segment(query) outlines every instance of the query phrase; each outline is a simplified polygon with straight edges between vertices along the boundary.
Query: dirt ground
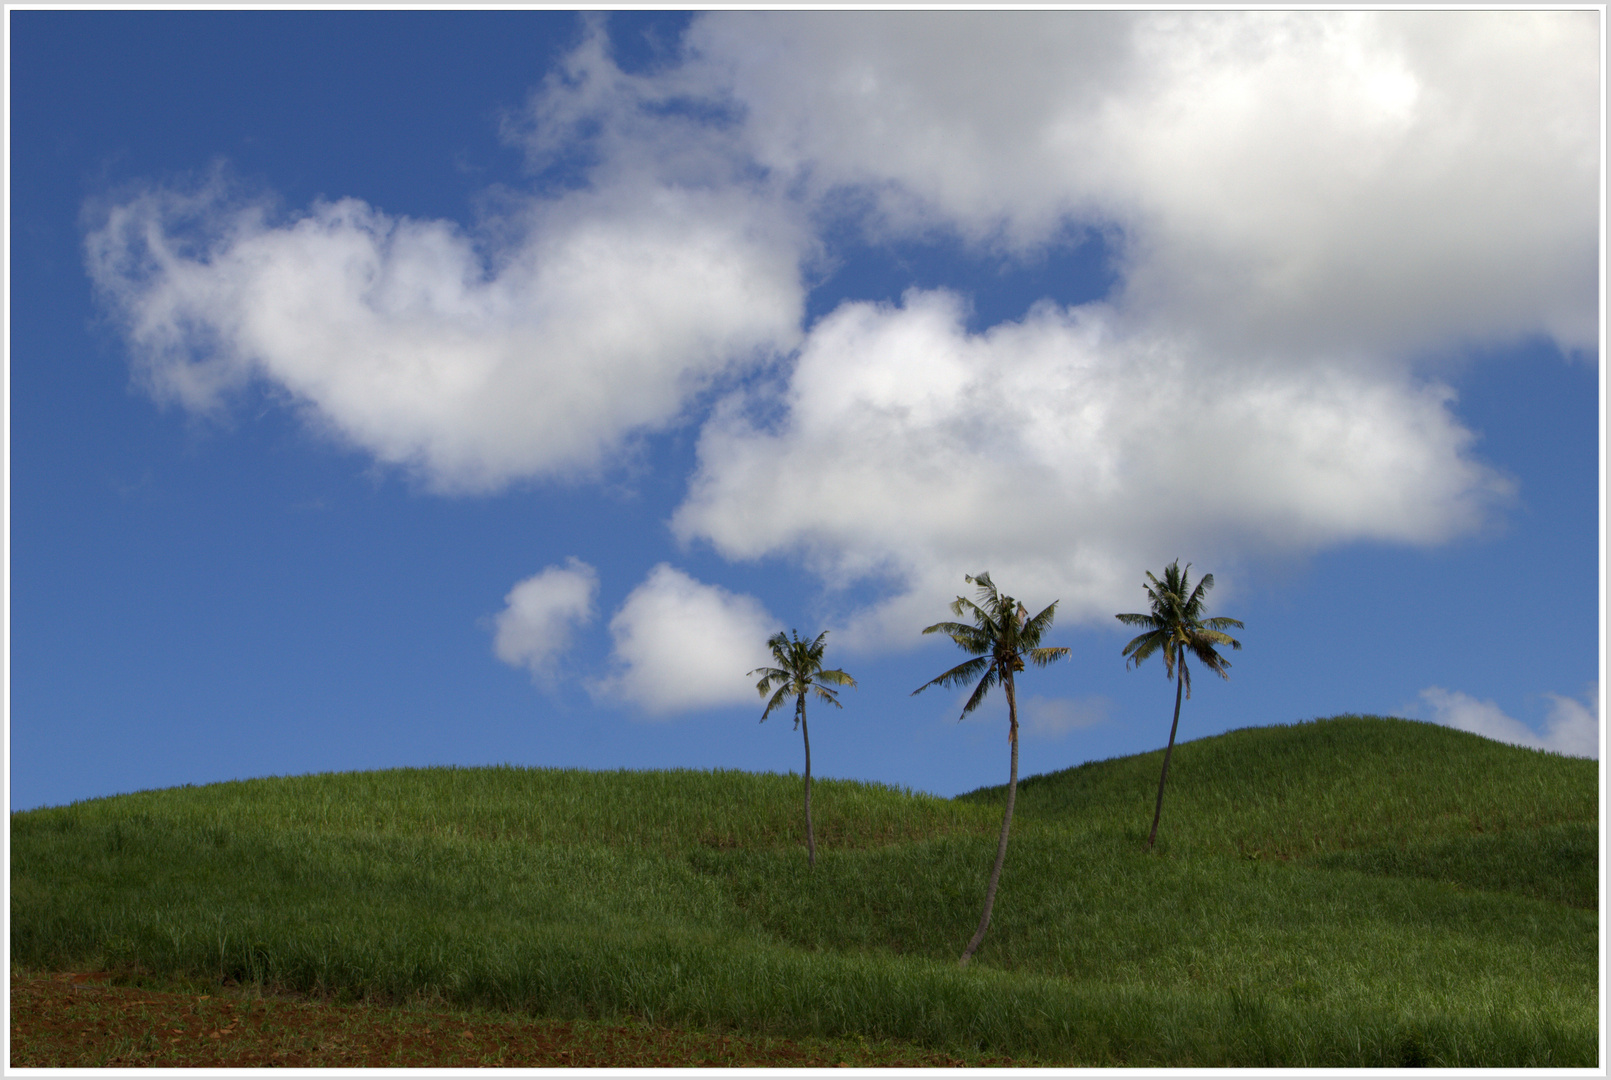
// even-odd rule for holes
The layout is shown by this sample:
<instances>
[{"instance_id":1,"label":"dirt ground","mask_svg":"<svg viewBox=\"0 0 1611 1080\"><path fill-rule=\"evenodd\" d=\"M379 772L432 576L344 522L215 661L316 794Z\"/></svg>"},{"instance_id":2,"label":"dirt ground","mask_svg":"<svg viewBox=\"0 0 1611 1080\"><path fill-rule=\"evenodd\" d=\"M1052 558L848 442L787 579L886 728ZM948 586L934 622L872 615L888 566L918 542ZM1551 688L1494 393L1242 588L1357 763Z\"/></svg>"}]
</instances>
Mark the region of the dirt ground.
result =
<instances>
[{"instance_id":1,"label":"dirt ground","mask_svg":"<svg viewBox=\"0 0 1611 1080\"><path fill-rule=\"evenodd\" d=\"M912 1046L854 1040L793 1040L690 1031L633 1022L569 1022L443 1011L351 1005L263 995L238 987L203 993L160 991L114 984L111 973L13 974L11 981L11 1067L464 1067L487 1066L524 1067L954 1067L1016 1064L999 1056L964 1059Z\"/></svg>"}]
</instances>

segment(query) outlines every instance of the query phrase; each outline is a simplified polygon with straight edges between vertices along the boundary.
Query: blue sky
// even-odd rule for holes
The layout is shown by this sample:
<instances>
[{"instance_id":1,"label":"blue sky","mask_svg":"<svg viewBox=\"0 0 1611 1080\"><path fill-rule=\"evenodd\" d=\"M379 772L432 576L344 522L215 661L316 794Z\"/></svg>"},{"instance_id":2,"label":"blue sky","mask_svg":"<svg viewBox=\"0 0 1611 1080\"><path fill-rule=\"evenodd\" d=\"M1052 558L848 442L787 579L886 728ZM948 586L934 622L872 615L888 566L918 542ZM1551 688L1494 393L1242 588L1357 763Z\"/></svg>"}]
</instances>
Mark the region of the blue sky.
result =
<instances>
[{"instance_id":1,"label":"blue sky","mask_svg":"<svg viewBox=\"0 0 1611 1080\"><path fill-rule=\"evenodd\" d=\"M1073 659L1020 681L1025 775L1162 746L1174 697L1158 663L1127 671L1115 612L1143 609L1142 578L1177 557L1217 576L1208 611L1244 620L1229 680L1196 679L1180 738L1351 712L1407 715L1564 752L1598 756L1601 707L1599 13L732 13L10 11L10 805L16 810L153 787L266 775L430 764L800 769L800 740L745 680L774 629L830 630L828 660L859 679L840 712L812 711L814 772L950 794L1006 780L1005 701L957 723L960 697L911 691L962 658L949 642L919 635L981 569L1034 609L1060 601L1053 634Z\"/></svg>"}]
</instances>

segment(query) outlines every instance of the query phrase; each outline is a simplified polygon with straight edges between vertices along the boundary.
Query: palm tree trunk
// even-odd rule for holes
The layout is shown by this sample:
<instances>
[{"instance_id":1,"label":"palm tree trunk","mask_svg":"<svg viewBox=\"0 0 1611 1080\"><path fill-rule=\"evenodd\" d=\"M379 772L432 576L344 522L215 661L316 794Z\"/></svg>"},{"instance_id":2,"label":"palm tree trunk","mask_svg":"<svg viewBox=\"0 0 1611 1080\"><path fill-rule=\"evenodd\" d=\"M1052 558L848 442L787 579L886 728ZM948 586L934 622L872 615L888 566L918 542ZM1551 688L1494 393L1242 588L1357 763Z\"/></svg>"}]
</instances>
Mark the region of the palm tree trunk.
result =
<instances>
[{"instance_id":1,"label":"palm tree trunk","mask_svg":"<svg viewBox=\"0 0 1611 1080\"><path fill-rule=\"evenodd\" d=\"M1181 694L1185 672L1185 658L1183 654L1180 659L1180 667L1177 673L1177 695L1174 716L1161 774L1154 819L1148 843L1149 850L1153 847L1161 815L1164 787L1177 728L1181 705Z\"/></svg>"},{"instance_id":2,"label":"palm tree trunk","mask_svg":"<svg viewBox=\"0 0 1611 1080\"><path fill-rule=\"evenodd\" d=\"M972 956L981 943L989 924L1007 849L1009 832L1015 800L1018 768L1018 728L1012 674L1010 670L1005 672L1004 687L1009 706L1011 755L1010 779L1006 805L996 858L988 883L984 910L978 927L960 959L959 966L966 967Z\"/></svg>"},{"instance_id":3,"label":"palm tree trunk","mask_svg":"<svg viewBox=\"0 0 1611 1080\"><path fill-rule=\"evenodd\" d=\"M805 790L804 799L807 843L808 847L808 863L813 869L815 862L815 846L811 810L811 774L809 740L804 699L802 694L799 700L799 715L805 750Z\"/></svg>"}]
</instances>

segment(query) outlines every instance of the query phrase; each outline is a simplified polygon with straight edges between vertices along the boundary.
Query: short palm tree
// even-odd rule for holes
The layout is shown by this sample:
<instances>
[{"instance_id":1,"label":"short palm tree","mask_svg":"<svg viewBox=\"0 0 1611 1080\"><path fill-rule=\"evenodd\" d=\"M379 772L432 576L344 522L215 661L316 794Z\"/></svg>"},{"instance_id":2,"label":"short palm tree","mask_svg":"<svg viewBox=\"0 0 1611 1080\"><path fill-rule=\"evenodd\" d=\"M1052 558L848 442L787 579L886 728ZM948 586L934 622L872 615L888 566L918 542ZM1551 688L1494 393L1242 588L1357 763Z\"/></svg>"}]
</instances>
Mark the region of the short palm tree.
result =
<instances>
[{"instance_id":1,"label":"short palm tree","mask_svg":"<svg viewBox=\"0 0 1611 1080\"><path fill-rule=\"evenodd\" d=\"M756 687L762 697L772 694L761 719L761 723L791 695L795 698L795 727L802 732L805 748L805 788L804 803L809 865L814 866L816 849L811 813L811 765L808 728L806 722L806 695L813 692L822 700L842 708L835 694L827 685L855 687L855 680L842 670L822 670L822 661L827 631L822 632L814 641L803 641L791 630L792 639L780 632L767 641L778 667L755 668L749 675L762 675Z\"/></svg>"},{"instance_id":2,"label":"short palm tree","mask_svg":"<svg viewBox=\"0 0 1611 1080\"><path fill-rule=\"evenodd\" d=\"M1188 569L1180 569L1178 559L1167 567L1162 582L1149 571L1146 575L1151 584L1144 584L1152 610L1147 613L1120 614L1115 617L1125 624L1146 627L1148 631L1131 640L1122 650L1130 666L1137 666L1156 652L1162 652L1166 676L1177 681L1175 712L1164 759L1148 848L1154 845L1160 817L1163 794L1180 714L1182 691L1189 699L1191 684L1186 654L1192 654L1208 669L1227 679L1226 669L1231 665L1215 651L1215 645L1228 645L1240 651L1242 645L1223 631L1229 627L1242 628L1244 623L1229 617L1203 618L1204 597L1214 584L1213 574L1205 574L1194 589L1190 588Z\"/></svg>"},{"instance_id":3,"label":"short palm tree","mask_svg":"<svg viewBox=\"0 0 1611 1080\"><path fill-rule=\"evenodd\" d=\"M923 634L944 633L975 658L953 668L913 691L914 695L933 685L949 687L979 680L961 713L964 717L982 702L988 690L999 682L1003 686L1009 709L1011 765L1007 799L995 862L989 878L984 910L976 931L958 963L965 967L979 946L988 927L1004 860L1015 799L1018 768L1018 736L1014 676L1025 669L1025 659L1041 667L1070 654L1068 648L1038 646L1053 620L1056 601L1031 619L1026 608L1017 599L999 593L987 572L964 578L978 587L978 604L959 596L950 606L953 615L969 615L973 623L943 622L924 628Z\"/></svg>"}]
</instances>

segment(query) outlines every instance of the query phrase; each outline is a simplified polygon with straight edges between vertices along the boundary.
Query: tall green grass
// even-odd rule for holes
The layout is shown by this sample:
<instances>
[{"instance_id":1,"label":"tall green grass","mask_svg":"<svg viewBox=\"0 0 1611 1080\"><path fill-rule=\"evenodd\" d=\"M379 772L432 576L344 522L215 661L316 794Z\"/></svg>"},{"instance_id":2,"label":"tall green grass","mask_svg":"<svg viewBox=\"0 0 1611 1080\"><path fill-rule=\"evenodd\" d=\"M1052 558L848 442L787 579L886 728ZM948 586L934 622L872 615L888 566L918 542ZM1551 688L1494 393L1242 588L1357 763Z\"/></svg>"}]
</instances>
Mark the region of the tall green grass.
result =
<instances>
[{"instance_id":1,"label":"tall green grass","mask_svg":"<svg viewBox=\"0 0 1611 1080\"><path fill-rule=\"evenodd\" d=\"M1177 745L1171 763L1157 844L1163 849L1282 859L1319 853L1533 829L1568 822L1598 822L1597 765L1592 761L1518 748L1431 723L1350 715L1289 725L1243 729ZM1104 830L1133 837L1150 825L1163 755L1161 750L1029 778L1020 783L1014 818L1053 820L1060 826ZM986 788L957 800L1001 804L1005 788Z\"/></svg>"},{"instance_id":2,"label":"tall green grass","mask_svg":"<svg viewBox=\"0 0 1611 1080\"><path fill-rule=\"evenodd\" d=\"M801 780L795 775L755 774L733 770L593 771L500 766L485 768L433 767L266 778L144 792L23 814L27 822L137 820L154 815L170 825L219 832L272 829L304 834L462 838L546 843L678 848L688 845L770 847L803 844ZM814 784L814 825L825 846L878 846L956 832L990 833L992 814L979 807L872 783L818 778Z\"/></svg>"},{"instance_id":3,"label":"tall green grass","mask_svg":"<svg viewBox=\"0 0 1611 1080\"><path fill-rule=\"evenodd\" d=\"M977 918L999 818L999 790L947 801L868 784L822 781L814 806L822 849L813 872L800 845L800 778L724 772L598 773L534 769L433 769L251 781L125 796L12 815L12 962L39 969L91 965L177 977L223 978L392 1000L429 999L558 1017L626 1015L779 1034L867 1034L1079 1064L1592 1066L1598 1049L1598 806L1595 764L1506 747L1430 725L1354 717L1281 728L1251 729L1177 746L1157 852L1144 851L1159 754L1101 762L1025 781L992 928L972 968L954 962Z\"/></svg>"}]
</instances>

